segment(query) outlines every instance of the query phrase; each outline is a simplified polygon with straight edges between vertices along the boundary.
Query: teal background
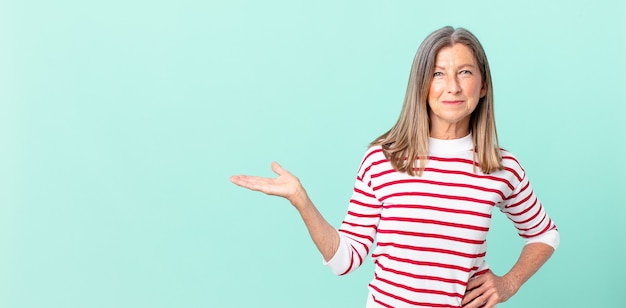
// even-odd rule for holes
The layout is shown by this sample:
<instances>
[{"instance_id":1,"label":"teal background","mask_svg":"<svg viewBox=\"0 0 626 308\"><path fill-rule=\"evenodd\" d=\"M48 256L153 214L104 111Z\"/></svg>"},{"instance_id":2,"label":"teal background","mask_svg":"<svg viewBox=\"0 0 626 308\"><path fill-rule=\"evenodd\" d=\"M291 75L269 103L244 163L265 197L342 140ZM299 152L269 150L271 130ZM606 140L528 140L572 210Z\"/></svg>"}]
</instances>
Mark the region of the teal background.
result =
<instances>
[{"instance_id":1,"label":"teal background","mask_svg":"<svg viewBox=\"0 0 626 308\"><path fill-rule=\"evenodd\" d=\"M474 1L247 1L70 1L0 0L0 307L363 307L373 268L369 256L362 268L346 277L336 277L324 266L297 213L286 201L241 189L229 183L228 176L241 173L271 176L270 162L275 160L298 176L328 221L338 227L345 214L356 170L368 143L391 126L399 114L411 62L419 43L432 31L445 25L466 27L479 37L487 52L493 73L500 144L515 153L526 169L537 193L560 229L562 243L552 259L503 307L622 307L626 207L626 106L626 6L623 1ZM497 274L504 274L516 260L523 243L503 214L495 213L488 260Z\"/></svg>"}]
</instances>

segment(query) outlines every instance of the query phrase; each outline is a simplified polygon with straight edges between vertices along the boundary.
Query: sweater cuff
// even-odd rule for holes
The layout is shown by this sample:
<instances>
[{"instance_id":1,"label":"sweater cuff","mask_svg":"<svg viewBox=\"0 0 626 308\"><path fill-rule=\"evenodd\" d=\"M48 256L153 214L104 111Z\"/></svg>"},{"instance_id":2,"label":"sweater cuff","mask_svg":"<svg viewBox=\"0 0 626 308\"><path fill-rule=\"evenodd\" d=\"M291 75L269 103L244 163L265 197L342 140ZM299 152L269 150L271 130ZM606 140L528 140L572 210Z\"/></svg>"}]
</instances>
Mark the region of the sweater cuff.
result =
<instances>
[{"instance_id":1,"label":"sweater cuff","mask_svg":"<svg viewBox=\"0 0 626 308\"><path fill-rule=\"evenodd\" d=\"M535 243L539 242L542 243L546 244L552 247L553 247L555 251L558 247L560 243L560 236L557 230L553 229L546 232L538 236L528 239L526 239L526 244Z\"/></svg>"},{"instance_id":2,"label":"sweater cuff","mask_svg":"<svg viewBox=\"0 0 626 308\"><path fill-rule=\"evenodd\" d=\"M323 264L329 267L334 274L339 275L345 274L346 270L350 265L350 258L351 252L348 244L345 239L343 235L337 231L339 235L340 241L339 245L337 250L331 259L327 261L322 257Z\"/></svg>"}]
</instances>

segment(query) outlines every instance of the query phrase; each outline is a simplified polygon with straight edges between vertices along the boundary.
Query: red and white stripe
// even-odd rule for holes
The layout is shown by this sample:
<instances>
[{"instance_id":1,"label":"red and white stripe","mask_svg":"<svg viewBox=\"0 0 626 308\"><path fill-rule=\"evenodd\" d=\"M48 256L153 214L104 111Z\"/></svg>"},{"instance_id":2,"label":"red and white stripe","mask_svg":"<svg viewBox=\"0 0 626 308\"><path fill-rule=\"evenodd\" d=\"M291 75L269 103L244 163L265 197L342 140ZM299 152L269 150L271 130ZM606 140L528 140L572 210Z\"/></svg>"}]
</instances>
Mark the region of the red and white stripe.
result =
<instances>
[{"instance_id":1,"label":"red and white stripe","mask_svg":"<svg viewBox=\"0 0 626 308\"><path fill-rule=\"evenodd\" d=\"M502 150L504 170L484 175L472 160L473 154L470 142L463 151L458 151L458 142L448 151L432 152L422 176L416 177L395 171L378 146L367 151L360 167L347 214L339 230L341 242L338 252L328 263L331 269L339 275L347 274L360 266L376 239L376 249L371 253L375 266L374 278L369 285L371 300L369 304L384 307L460 307L468 279L488 271L488 266L484 259L487 251L486 238L490 225L492 209L497 206L514 224L520 236L529 242L542 241L554 247L558 246L558 234L555 226L536 197L521 165L510 153Z\"/></svg>"}]
</instances>

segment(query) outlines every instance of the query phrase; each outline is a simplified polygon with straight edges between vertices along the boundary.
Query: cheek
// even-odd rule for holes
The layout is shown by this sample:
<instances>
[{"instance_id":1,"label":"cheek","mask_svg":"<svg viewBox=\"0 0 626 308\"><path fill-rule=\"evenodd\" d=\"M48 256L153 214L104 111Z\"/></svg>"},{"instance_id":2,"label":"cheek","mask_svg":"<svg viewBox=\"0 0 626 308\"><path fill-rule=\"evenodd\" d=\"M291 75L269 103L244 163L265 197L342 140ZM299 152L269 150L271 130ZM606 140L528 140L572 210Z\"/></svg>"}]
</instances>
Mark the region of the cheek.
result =
<instances>
[{"instance_id":1,"label":"cheek","mask_svg":"<svg viewBox=\"0 0 626 308\"><path fill-rule=\"evenodd\" d=\"M429 102L431 98L432 99L435 99L439 97L442 92L442 87L436 83L431 83L428 94Z\"/></svg>"},{"instance_id":2,"label":"cheek","mask_svg":"<svg viewBox=\"0 0 626 308\"><path fill-rule=\"evenodd\" d=\"M484 94L483 95L482 85L480 81L472 81L467 84L468 88L466 89L470 89L469 93L468 94L477 100L481 98Z\"/></svg>"}]
</instances>

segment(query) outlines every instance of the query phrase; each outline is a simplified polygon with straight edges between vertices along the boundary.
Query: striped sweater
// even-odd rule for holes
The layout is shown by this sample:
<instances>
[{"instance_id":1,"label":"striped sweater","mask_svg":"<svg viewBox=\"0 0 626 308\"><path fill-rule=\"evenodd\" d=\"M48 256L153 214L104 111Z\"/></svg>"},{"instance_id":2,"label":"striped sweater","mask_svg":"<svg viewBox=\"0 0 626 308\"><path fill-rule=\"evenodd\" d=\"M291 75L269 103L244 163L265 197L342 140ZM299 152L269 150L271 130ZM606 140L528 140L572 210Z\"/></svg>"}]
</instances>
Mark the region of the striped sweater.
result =
<instances>
[{"instance_id":1,"label":"striped sweater","mask_svg":"<svg viewBox=\"0 0 626 308\"><path fill-rule=\"evenodd\" d=\"M504 170L484 175L473 161L473 146L471 134L461 139L449 140L430 139L428 162L422 176L416 177L395 171L384 155L380 146L372 147L366 152L358 172L355 186L346 217L339 228L340 244L338 251L327 264L337 275L343 275L359 268L376 240L376 247L372 252L372 258L375 264L374 278L369 285L368 307L460 307L468 280L489 270L485 258L487 248L486 239L490 224L492 211L496 206L514 223L519 235L528 242L544 242L556 248L560 239L555 226L536 197L522 167L511 153L502 150Z\"/></svg>"}]
</instances>

